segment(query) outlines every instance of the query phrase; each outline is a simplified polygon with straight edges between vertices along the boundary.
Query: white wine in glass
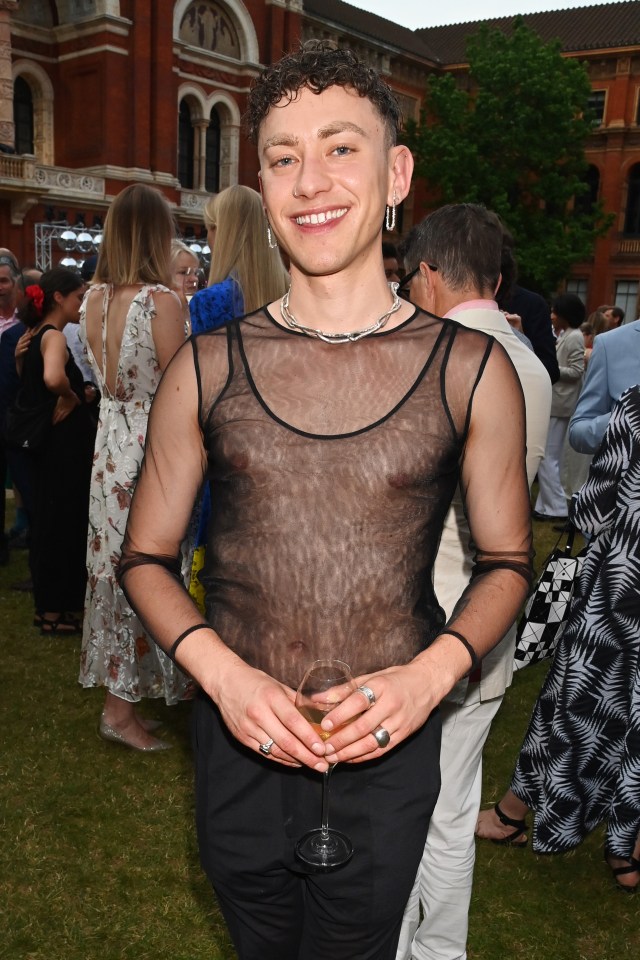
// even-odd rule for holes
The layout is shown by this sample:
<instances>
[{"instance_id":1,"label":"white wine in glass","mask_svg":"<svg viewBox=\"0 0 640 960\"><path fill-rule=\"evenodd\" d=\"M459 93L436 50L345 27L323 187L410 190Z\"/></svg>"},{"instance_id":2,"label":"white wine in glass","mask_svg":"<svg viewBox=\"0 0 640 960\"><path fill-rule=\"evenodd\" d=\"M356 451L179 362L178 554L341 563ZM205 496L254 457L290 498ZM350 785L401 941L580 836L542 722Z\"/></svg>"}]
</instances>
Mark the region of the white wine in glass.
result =
<instances>
[{"instance_id":1,"label":"white wine in glass","mask_svg":"<svg viewBox=\"0 0 640 960\"><path fill-rule=\"evenodd\" d=\"M323 741L338 732L345 724L336 727L330 732L323 730L321 724L323 717L354 692L357 687L348 665L337 659L315 660L306 672L296 694L296 707L314 728ZM296 844L296 855L302 862L323 870L335 869L349 861L354 853L352 843L346 835L328 826L329 782L331 773L336 764L332 763L323 775L321 826L306 833Z\"/></svg>"}]
</instances>

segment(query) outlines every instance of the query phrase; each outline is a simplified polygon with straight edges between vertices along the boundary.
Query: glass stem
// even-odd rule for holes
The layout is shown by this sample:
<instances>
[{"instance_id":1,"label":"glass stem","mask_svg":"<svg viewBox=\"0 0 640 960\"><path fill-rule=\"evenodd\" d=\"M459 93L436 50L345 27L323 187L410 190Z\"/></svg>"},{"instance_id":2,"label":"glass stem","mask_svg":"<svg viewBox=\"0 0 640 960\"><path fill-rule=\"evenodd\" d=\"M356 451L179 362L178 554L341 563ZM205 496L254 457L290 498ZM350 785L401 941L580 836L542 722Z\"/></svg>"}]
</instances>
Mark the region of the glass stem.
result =
<instances>
[{"instance_id":1,"label":"glass stem","mask_svg":"<svg viewBox=\"0 0 640 960\"><path fill-rule=\"evenodd\" d=\"M336 764L331 764L323 774L322 808L321 838L324 840L328 839L329 835L328 817L329 799L329 786L330 776Z\"/></svg>"}]
</instances>

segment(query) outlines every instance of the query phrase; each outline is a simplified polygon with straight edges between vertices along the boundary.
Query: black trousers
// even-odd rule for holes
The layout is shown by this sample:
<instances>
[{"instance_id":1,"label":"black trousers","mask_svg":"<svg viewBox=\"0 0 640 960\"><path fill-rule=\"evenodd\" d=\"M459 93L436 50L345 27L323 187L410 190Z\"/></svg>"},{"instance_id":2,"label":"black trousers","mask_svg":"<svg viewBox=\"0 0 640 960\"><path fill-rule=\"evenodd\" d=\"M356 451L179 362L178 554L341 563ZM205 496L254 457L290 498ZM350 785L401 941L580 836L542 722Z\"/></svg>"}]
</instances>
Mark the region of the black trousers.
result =
<instances>
[{"instance_id":1,"label":"black trousers","mask_svg":"<svg viewBox=\"0 0 640 960\"><path fill-rule=\"evenodd\" d=\"M331 777L329 823L349 836L355 849L352 860L341 868L327 875L310 873L294 856L295 842L308 830L320 826L322 776L311 771L285 768L244 748L228 733L213 703L202 695L195 709L196 798L198 835L202 865L216 892L240 960L394 960L403 912L421 859L429 821L439 790L440 718L435 712L421 730L383 758L363 764L338 764Z\"/></svg>"}]
</instances>

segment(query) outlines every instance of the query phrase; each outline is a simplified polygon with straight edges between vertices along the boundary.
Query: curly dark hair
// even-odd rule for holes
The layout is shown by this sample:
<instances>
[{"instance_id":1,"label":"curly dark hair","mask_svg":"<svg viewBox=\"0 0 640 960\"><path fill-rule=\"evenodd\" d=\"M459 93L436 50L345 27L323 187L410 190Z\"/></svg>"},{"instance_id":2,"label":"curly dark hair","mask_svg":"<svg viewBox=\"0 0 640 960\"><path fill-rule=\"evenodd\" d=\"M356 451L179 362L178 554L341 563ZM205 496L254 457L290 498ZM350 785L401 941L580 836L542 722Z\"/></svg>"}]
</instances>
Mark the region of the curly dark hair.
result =
<instances>
[{"instance_id":1,"label":"curly dark hair","mask_svg":"<svg viewBox=\"0 0 640 960\"><path fill-rule=\"evenodd\" d=\"M248 100L248 106L243 120L249 139L256 144L260 126L272 107L284 98L294 100L299 90L305 86L317 95L332 86L350 88L371 102L385 124L388 146L392 146L396 143L402 119L401 111L396 97L377 71L360 61L351 50L337 47L331 40L309 40L302 44L299 51L287 55L276 63L266 68L253 83Z\"/></svg>"}]
</instances>

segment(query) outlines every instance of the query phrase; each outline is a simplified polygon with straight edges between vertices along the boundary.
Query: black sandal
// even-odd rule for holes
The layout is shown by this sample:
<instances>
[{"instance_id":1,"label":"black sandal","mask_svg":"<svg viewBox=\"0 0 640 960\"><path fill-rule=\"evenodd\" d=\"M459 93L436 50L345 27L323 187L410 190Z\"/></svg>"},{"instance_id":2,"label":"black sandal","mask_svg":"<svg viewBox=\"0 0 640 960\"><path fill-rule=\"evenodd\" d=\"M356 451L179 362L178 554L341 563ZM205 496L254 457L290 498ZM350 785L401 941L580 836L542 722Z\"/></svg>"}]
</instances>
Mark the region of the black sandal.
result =
<instances>
[{"instance_id":1,"label":"black sandal","mask_svg":"<svg viewBox=\"0 0 640 960\"><path fill-rule=\"evenodd\" d=\"M511 846L518 848L524 848L528 842L528 838L520 839L527 829L525 820L517 820L509 817L503 812L497 803L493 809L501 823L505 826L514 827L514 832L503 838L497 839L491 838L493 843L497 845Z\"/></svg>"},{"instance_id":2,"label":"black sandal","mask_svg":"<svg viewBox=\"0 0 640 960\"><path fill-rule=\"evenodd\" d=\"M40 630L41 635L46 636L56 635L59 636L70 636L77 635L81 629L80 624L75 620L66 619L62 613L54 619L49 619L43 616L41 619Z\"/></svg>"},{"instance_id":3,"label":"black sandal","mask_svg":"<svg viewBox=\"0 0 640 960\"><path fill-rule=\"evenodd\" d=\"M626 885L621 883L618 879L619 876L636 872L640 873L640 860L635 859L633 856L629 858L616 858L622 860L628 865L619 867L613 867L609 859L611 855L605 849L604 854L605 861L612 873L615 884L617 889L629 894L635 893L640 885L640 880L635 885Z\"/></svg>"}]
</instances>

